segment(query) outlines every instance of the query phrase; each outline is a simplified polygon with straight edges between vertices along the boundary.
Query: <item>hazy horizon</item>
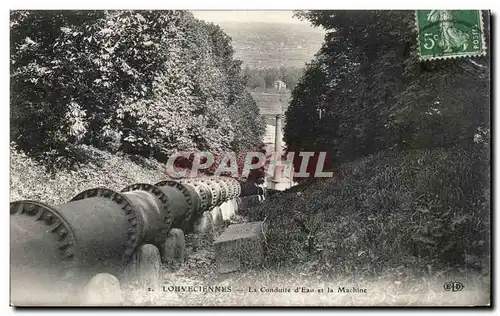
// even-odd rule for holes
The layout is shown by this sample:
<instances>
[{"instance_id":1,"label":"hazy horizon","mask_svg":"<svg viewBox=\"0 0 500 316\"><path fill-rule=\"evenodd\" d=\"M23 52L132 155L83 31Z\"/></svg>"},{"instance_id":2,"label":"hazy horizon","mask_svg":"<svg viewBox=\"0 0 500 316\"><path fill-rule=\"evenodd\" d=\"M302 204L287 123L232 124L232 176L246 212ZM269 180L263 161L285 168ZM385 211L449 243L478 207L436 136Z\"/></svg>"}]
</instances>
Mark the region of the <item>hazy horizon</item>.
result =
<instances>
[{"instance_id":1,"label":"hazy horizon","mask_svg":"<svg viewBox=\"0 0 500 316\"><path fill-rule=\"evenodd\" d=\"M216 23L225 22L257 22L261 23L266 22L288 24L298 24L310 26L309 22L300 20L297 18L293 18L293 11L281 11L261 10L263 11L251 10L244 11L240 10L225 10L209 11L207 10L201 11L196 10L192 12L196 18L207 21Z\"/></svg>"}]
</instances>

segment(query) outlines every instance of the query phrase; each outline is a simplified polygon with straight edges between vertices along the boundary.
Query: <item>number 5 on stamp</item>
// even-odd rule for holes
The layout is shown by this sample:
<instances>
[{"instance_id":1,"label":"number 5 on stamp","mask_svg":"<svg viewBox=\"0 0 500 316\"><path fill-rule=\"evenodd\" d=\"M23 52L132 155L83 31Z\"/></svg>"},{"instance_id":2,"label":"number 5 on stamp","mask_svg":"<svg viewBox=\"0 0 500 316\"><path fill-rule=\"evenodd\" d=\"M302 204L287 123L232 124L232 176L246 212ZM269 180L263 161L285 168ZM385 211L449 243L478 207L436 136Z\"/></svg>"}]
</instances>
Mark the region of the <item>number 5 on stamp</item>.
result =
<instances>
[{"instance_id":1,"label":"number 5 on stamp","mask_svg":"<svg viewBox=\"0 0 500 316\"><path fill-rule=\"evenodd\" d=\"M465 57L482 56L486 54L486 42L484 36L484 31L481 10L416 10L416 25L418 33L420 58L423 60L444 59L458 57Z\"/></svg>"}]
</instances>

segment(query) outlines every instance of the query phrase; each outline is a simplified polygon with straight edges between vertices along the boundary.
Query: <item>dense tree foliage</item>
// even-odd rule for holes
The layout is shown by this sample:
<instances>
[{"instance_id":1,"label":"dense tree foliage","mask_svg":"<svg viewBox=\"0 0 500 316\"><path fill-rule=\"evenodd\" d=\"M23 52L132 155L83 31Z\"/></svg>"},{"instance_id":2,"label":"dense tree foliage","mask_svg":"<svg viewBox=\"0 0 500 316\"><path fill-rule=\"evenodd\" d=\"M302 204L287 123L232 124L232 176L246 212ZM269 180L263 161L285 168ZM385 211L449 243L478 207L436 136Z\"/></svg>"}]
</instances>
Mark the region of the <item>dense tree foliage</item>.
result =
<instances>
[{"instance_id":1,"label":"dense tree foliage","mask_svg":"<svg viewBox=\"0 0 500 316\"><path fill-rule=\"evenodd\" d=\"M317 236L325 241L321 246L324 251L318 265L330 271L348 264L354 264L358 271L374 271L373 262L381 262L381 267L412 266L440 266L487 270L489 266L490 214L490 50L485 56L424 61L419 60L417 36L413 11L303 11L296 14L327 30L323 46L306 68L304 74L293 91L291 103L286 113L285 140L290 151L327 151L333 159L338 176L323 182L317 180L315 192L311 190L297 197L290 194L287 200L275 200L274 205L266 205L265 217L269 219L275 236L268 239L276 260L290 261L304 258L303 243L310 240L310 230L289 229L283 220L296 221L287 210L293 205L309 215L299 221L327 223ZM489 39L489 15L483 12L486 43ZM352 244L344 237L352 234L358 236ZM344 250L337 245L340 238L344 241ZM370 258L362 259L361 254L371 252ZM313 257L309 243L307 257Z\"/></svg>"},{"instance_id":2,"label":"dense tree foliage","mask_svg":"<svg viewBox=\"0 0 500 316\"><path fill-rule=\"evenodd\" d=\"M311 63L307 65L305 73L293 91L291 104L287 113L287 124L285 130L285 139L291 151L308 150L328 150L337 162L355 159L388 148L397 147L402 149L448 147L457 145L471 147L480 140L488 142L489 128L489 84L490 70L489 57L464 58L421 62L418 57L417 38L413 11L303 11L296 14L300 17L308 20L315 26L321 26L327 30L324 44ZM485 14L486 34L489 28L487 15Z\"/></svg>"},{"instance_id":3,"label":"dense tree foliage","mask_svg":"<svg viewBox=\"0 0 500 316\"><path fill-rule=\"evenodd\" d=\"M254 101L246 91L241 73L241 62L234 60L230 39L218 26L195 19L191 13L183 11L156 11L12 11L11 16L11 138L23 149L35 155L52 152L57 156L71 154L72 145L83 143L113 151L118 150L163 160L174 151L205 150L219 151L257 146L265 129Z\"/></svg>"}]
</instances>

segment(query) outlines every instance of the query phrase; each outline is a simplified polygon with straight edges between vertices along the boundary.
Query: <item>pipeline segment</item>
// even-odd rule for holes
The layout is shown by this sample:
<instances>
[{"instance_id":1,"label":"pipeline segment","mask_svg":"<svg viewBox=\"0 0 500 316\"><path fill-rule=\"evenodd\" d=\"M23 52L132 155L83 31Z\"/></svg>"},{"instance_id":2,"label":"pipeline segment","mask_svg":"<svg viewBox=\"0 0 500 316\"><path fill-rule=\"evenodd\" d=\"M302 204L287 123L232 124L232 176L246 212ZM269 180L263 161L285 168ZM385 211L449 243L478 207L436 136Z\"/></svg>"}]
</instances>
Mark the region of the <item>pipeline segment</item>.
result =
<instances>
[{"instance_id":1,"label":"pipeline segment","mask_svg":"<svg viewBox=\"0 0 500 316\"><path fill-rule=\"evenodd\" d=\"M140 245L149 244L160 246L164 243L169 231L174 228L190 231L203 213L245 194L240 182L230 177L207 177L164 181L154 184L136 183L118 192L105 188L95 188L81 192L68 203L52 206L34 201L19 201L11 203L11 294L13 302L26 298L27 291L26 284L43 305L54 300L60 303L63 295L71 295L97 273L108 273L120 276L134 253Z\"/></svg>"},{"instance_id":2,"label":"pipeline segment","mask_svg":"<svg viewBox=\"0 0 500 316\"><path fill-rule=\"evenodd\" d=\"M27 288L26 283L34 286L32 295L41 301L56 299L45 295L51 296L62 291L70 295L93 275L100 272L107 273L120 274L140 242L143 220L126 197L119 193L108 189L99 188L83 192L70 202L52 207L35 201L21 201L11 203L11 283L13 300L18 295L22 298L27 294L16 290Z\"/></svg>"}]
</instances>

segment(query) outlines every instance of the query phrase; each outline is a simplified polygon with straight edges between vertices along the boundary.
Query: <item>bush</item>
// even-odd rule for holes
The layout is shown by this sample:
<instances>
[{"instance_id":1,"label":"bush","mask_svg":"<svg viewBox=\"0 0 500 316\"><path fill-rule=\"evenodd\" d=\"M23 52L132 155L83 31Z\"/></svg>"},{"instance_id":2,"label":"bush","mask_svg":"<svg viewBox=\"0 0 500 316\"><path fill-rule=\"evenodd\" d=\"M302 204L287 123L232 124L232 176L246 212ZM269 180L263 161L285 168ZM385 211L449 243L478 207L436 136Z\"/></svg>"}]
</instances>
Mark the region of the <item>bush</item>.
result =
<instances>
[{"instance_id":1,"label":"bush","mask_svg":"<svg viewBox=\"0 0 500 316\"><path fill-rule=\"evenodd\" d=\"M14 144L11 144L10 153L10 197L11 201L27 199L35 200L52 205L65 203L82 191L97 187L105 187L118 191L132 184L140 182L153 184L167 179L164 165L153 160L141 159L141 161L135 162L121 155L115 155L87 146L78 146L77 150L90 158L86 162L81 164L78 171L60 169L47 172L45 165L29 157Z\"/></svg>"}]
</instances>

